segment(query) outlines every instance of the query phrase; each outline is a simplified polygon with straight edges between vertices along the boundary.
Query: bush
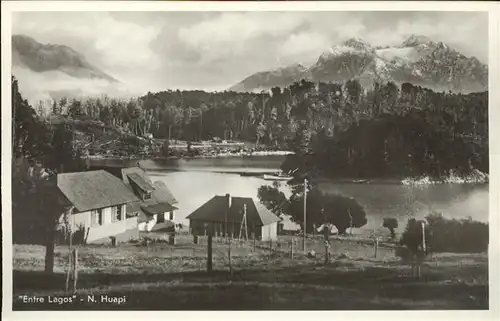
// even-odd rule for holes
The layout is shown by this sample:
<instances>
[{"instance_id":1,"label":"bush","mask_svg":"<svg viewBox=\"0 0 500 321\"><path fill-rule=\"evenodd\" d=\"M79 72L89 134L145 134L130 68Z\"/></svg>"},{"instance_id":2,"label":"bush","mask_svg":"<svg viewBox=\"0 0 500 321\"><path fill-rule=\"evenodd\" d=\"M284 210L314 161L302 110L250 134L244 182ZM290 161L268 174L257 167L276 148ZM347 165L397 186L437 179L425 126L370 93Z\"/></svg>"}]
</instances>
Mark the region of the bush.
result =
<instances>
[{"instance_id":1,"label":"bush","mask_svg":"<svg viewBox=\"0 0 500 321\"><path fill-rule=\"evenodd\" d=\"M485 252L488 250L489 240L489 227L487 223L473 221L471 218L458 220L456 219L446 219L440 214L436 213L432 213L425 218L429 224L429 228L433 235L433 239L431 244L433 252L475 253Z\"/></svg>"},{"instance_id":2,"label":"bush","mask_svg":"<svg viewBox=\"0 0 500 321\"><path fill-rule=\"evenodd\" d=\"M420 221L413 218L408 220L407 225L403 233L399 244L405 247L412 253L417 252L420 248L423 236L422 234L421 223L425 221ZM432 232L429 228L428 224L425 224L425 239L426 253L432 251Z\"/></svg>"},{"instance_id":3,"label":"bush","mask_svg":"<svg viewBox=\"0 0 500 321\"><path fill-rule=\"evenodd\" d=\"M407 247L403 246L398 246L397 248L396 246L395 252L396 256L402 259L403 262L410 262L411 258L411 253L409 249Z\"/></svg>"}]
</instances>

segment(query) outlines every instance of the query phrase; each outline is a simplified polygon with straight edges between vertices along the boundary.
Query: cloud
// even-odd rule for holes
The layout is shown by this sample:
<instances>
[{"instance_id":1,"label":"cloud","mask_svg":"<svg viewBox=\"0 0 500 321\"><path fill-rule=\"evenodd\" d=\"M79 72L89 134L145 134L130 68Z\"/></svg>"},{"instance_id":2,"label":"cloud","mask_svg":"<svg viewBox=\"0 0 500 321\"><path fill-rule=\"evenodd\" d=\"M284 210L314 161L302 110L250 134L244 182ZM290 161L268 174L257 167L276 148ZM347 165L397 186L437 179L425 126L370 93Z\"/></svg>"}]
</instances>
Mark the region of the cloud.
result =
<instances>
[{"instance_id":1,"label":"cloud","mask_svg":"<svg viewBox=\"0 0 500 321\"><path fill-rule=\"evenodd\" d=\"M224 57L228 57L244 55L251 50L259 50L259 48L255 48L252 44L262 38L272 38L285 37L302 23L300 16L296 14L276 13L267 13L223 13L209 19L180 29L178 34L181 41L190 49L200 53L202 63L209 63Z\"/></svg>"},{"instance_id":2,"label":"cloud","mask_svg":"<svg viewBox=\"0 0 500 321\"><path fill-rule=\"evenodd\" d=\"M70 95L70 97L100 96L105 94L111 97L123 98L125 99L142 94L142 91L132 91L124 85L116 84L112 84L105 80L89 79L79 79L71 77L59 71L53 71L41 73L34 72L28 69L20 67L13 67L13 71L19 83L20 91L24 98L28 100L32 105L39 101L44 101L61 98L63 96Z\"/></svg>"},{"instance_id":3,"label":"cloud","mask_svg":"<svg viewBox=\"0 0 500 321\"><path fill-rule=\"evenodd\" d=\"M301 32L299 33L290 35L280 47L280 57L284 57L291 56L299 60L298 62L303 62L306 64L311 63L311 58L317 58L319 54L324 51L330 41L329 37L323 34L314 32Z\"/></svg>"},{"instance_id":4,"label":"cloud","mask_svg":"<svg viewBox=\"0 0 500 321\"><path fill-rule=\"evenodd\" d=\"M75 12L24 12L14 14L13 23L13 33L25 34L31 36L40 42L67 45L84 54L91 63L112 73L119 74L135 68L148 69L156 69L160 63L160 59L150 47L150 43L161 31L161 25L139 25L132 22L116 20L107 12L87 12L83 13Z\"/></svg>"},{"instance_id":5,"label":"cloud","mask_svg":"<svg viewBox=\"0 0 500 321\"><path fill-rule=\"evenodd\" d=\"M351 37L360 37L374 45L391 45L398 44L411 34L423 34L436 41L441 41L467 55L473 55L484 62L488 62L488 13L458 12L309 12L75 12L30 12L16 13L13 18L13 32L25 34L43 43L53 43L67 45L82 53L89 62L118 79L135 91L147 92L177 88L222 89L227 88L253 73L298 62L308 64L315 62L321 53L333 45Z\"/></svg>"}]
</instances>

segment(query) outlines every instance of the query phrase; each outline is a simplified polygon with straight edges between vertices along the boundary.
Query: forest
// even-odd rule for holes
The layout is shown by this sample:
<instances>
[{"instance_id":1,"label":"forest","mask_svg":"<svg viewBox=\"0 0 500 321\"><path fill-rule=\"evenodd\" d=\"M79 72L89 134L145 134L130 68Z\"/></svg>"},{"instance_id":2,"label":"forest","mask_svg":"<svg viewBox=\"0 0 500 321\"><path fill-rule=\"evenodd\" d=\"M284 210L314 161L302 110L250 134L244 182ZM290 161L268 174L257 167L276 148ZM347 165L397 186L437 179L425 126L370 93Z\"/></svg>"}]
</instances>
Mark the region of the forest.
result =
<instances>
[{"instance_id":1,"label":"forest","mask_svg":"<svg viewBox=\"0 0 500 321\"><path fill-rule=\"evenodd\" d=\"M296 153L287 160L283 166L284 170L299 168L308 172L320 172L333 177L346 176L352 178L391 177L395 178L426 175L437 177L448 175L450 170L463 175L475 169L488 173L488 92L466 94L437 92L407 83L398 86L391 82L384 84L376 84L371 88L363 88L358 81L352 80L342 83L316 83L303 80L283 89L277 87L261 93L253 93L186 91L162 91L127 100L104 97L88 99L63 99L51 102L51 107L43 109L41 101L35 109L40 116L63 115L76 119L98 120L108 126L120 127L140 137L150 133L156 138L169 138L173 140L197 141L217 138L251 142L255 144L290 150Z\"/></svg>"}]
</instances>

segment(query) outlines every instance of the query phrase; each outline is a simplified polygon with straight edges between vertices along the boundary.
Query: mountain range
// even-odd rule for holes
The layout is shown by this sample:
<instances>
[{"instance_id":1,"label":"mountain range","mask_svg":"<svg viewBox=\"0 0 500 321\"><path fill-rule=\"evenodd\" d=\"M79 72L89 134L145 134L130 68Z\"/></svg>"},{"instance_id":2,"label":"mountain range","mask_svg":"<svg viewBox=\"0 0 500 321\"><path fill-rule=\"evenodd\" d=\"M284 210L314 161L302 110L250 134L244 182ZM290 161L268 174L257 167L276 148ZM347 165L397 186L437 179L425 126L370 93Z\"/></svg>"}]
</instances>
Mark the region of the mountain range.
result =
<instances>
[{"instance_id":1,"label":"mountain range","mask_svg":"<svg viewBox=\"0 0 500 321\"><path fill-rule=\"evenodd\" d=\"M344 82L351 79L356 79L365 87L370 87L376 82L383 83L392 81L399 85L406 82L439 91L468 92L483 91L488 89L488 66L474 57L467 57L444 43L434 41L424 36L412 35L398 46L386 47L374 46L359 38L352 38L333 46L319 55L317 62L308 67L297 63L273 70L255 73L228 89L239 92L258 92L275 87L284 87L302 79L326 82ZM28 98L33 101L49 99L58 99L64 96L91 96L105 93L109 95L130 95L130 88L113 77L90 63L82 54L67 46L55 44L43 44L28 36L22 35L12 35L12 57L13 73L20 81L20 87Z\"/></svg>"},{"instance_id":2,"label":"mountain range","mask_svg":"<svg viewBox=\"0 0 500 321\"><path fill-rule=\"evenodd\" d=\"M306 79L316 82L343 82L356 79L365 87L371 87L375 82L384 83L392 81L399 85L406 82L439 91L463 92L464 93L488 90L488 65L481 63L476 57L467 57L449 46L441 42L435 42L424 36L412 35L399 45L391 47L374 46L359 38L352 38L333 46L321 54L314 64L307 67L300 64L295 64L269 71L258 72L250 76L228 89L239 92L257 92L275 87L284 87L302 79Z\"/></svg>"}]
</instances>

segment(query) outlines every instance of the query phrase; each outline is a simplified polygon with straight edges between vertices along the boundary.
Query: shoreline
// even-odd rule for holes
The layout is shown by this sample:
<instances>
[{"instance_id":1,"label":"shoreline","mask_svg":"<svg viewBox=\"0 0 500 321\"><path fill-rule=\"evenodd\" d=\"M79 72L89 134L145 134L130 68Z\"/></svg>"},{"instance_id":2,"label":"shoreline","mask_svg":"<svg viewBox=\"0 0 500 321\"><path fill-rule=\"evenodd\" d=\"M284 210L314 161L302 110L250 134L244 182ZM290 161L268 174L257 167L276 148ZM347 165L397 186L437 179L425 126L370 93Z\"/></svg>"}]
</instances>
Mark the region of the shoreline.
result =
<instances>
[{"instance_id":1,"label":"shoreline","mask_svg":"<svg viewBox=\"0 0 500 321\"><path fill-rule=\"evenodd\" d=\"M155 156L151 157L144 157L116 156L94 155L85 156L84 158L91 160L150 160L154 161L159 160L198 159L206 159L229 158L234 158L241 157L239 158L252 157L277 156L285 156L293 154L293 152L287 151L256 151L252 152L222 153L215 154L211 154L195 156L177 156L159 157Z\"/></svg>"},{"instance_id":2,"label":"shoreline","mask_svg":"<svg viewBox=\"0 0 500 321\"><path fill-rule=\"evenodd\" d=\"M392 185L417 186L424 186L448 184L489 184L489 174L474 169L469 175L465 176L456 175L452 170L448 176L438 179L427 176L399 178L330 178L323 176L313 179L316 183L353 184L375 184L379 185L384 184ZM101 155L95 156L86 156L86 161L154 161L198 160L247 158L253 158L281 156L286 156L294 153L287 151L254 151L256 152L221 153L214 155L184 156L179 157L175 156L167 157L127 157L105 156ZM155 168L150 168L144 167L143 170L159 173L163 171L175 172L182 171L191 171L210 172L222 174L236 174L245 177L256 177L260 178L265 174L274 174L282 172L280 168L272 169L259 169L246 168L243 170L235 169L234 171L230 170L217 170L217 167L213 167L213 170L199 169L190 167L184 168L175 167Z\"/></svg>"}]
</instances>

